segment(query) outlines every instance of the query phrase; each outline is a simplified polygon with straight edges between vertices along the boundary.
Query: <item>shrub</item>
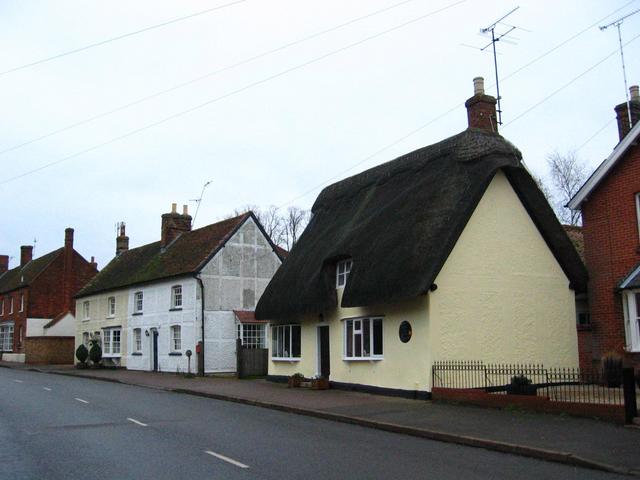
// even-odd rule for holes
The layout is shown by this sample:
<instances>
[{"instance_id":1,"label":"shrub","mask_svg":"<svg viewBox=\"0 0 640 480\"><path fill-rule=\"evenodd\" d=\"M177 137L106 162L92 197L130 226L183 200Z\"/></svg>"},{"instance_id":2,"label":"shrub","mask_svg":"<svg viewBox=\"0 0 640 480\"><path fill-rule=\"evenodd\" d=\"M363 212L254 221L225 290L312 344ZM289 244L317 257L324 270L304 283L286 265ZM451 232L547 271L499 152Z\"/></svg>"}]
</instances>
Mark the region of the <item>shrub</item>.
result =
<instances>
[{"instance_id":1,"label":"shrub","mask_svg":"<svg viewBox=\"0 0 640 480\"><path fill-rule=\"evenodd\" d=\"M511 378L511 383L507 387L507 393L514 395L537 395L537 387L531 383L533 382L529 378L522 374L520 374Z\"/></svg>"},{"instance_id":2,"label":"shrub","mask_svg":"<svg viewBox=\"0 0 640 480\"><path fill-rule=\"evenodd\" d=\"M602 360L602 369L603 381L607 387L612 388L619 387L622 383L622 378L623 362L620 355L613 353L609 353L604 356Z\"/></svg>"},{"instance_id":3,"label":"shrub","mask_svg":"<svg viewBox=\"0 0 640 480\"><path fill-rule=\"evenodd\" d=\"M89 357L92 362L97 365L101 362L102 358L102 350L100 346L97 342L92 342L91 349L90 347L89 353Z\"/></svg>"},{"instance_id":4,"label":"shrub","mask_svg":"<svg viewBox=\"0 0 640 480\"><path fill-rule=\"evenodd\" d=\"M78 360L81 364L85 364L89 355L89 351L88 350L84 344L81 344L76 350L75 355Z\"/></svg>"}]
</instances>

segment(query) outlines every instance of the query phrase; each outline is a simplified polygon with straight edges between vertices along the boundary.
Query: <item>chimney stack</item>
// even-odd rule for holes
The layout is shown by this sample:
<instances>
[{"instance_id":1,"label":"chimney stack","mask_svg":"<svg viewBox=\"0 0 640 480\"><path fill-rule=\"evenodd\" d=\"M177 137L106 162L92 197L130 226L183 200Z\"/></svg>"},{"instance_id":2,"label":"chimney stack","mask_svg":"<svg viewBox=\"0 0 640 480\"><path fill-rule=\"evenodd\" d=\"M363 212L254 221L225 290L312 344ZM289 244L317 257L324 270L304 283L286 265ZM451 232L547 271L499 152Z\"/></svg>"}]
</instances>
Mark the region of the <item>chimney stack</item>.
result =
<instances>
[{"instance_id":1,"label":"chimney stack","mask_svg":"<svg viewBox=\"0 0 640 480\"><path fill-rule=\"evenodd\" d=\"M615 109L617 120L620 141L628 134L632 127L636 125L640 119L640 90L637 84L629 88L630 98L629 103L625 102L616 106ZM631 112L631 121L632 125L629 124L629 107Z\"/></svg>"},{"instance_id":2,"label":"chimney stack","mask_svg":"<svg viewBox=\"0 0 640 480\"><path fill-rule=\"evenodd\" d=\"M90 266L95 269L97 270L97 263L94 256L91 256Z\"/></svg>"},{"instance_id":3,"label":"chimney stack","mask_svg":"<svg viewBox=\"0 0 640 480\"><path fill-rule=\"evenodd\" d=\"M129 249L129 237L125 233L125 222L121 222L118 224L119 230L119 234L116 239L116 256L118 256Z\"/></svg>"},{"instance_id":4,"label":"chimney stack","mask_svg":"<svg viewBox=\"0 0 640 480\"><path fill-rule=\"evenodd\" d=\"M32 260L33 250L33 246L30 245L20 246L21 250L20 265L22 267L24 266Z\"/></svg>"},{"instance_id":5,"label":"chimney stack","mask_svg":"<svg viewBox=\"0 0 640 480\"><path fill-rule=\"evenodd\" d=\"M493 97L485 94L484 87L484 79L480 77L473 78L474 90L474 95L465 102L465 107L467 108L468 120L468 127L479 129L489 132L496 133L498 132L496 109L497 100Z\"/></svg>"},{"instance_id":6,"label":"chimney stack","mask_svg":"<svg viewBox=\"0 0 640 480\"><path fill-rule=\"evenodd\" d=\"M66 228L65 231L65 241L64 245L65 249L69 249L69 250L73 249L74 235L74 229L72 228Z\"/></svg>"},{"instance_id":7,"label":"chimney stack","mask_svg":"<svg viewBox=\"0 0 640 480\"><path fill-rule=\"evenodd\" d=\"M0 255L0 275L1 275L7 271L8 271L9 261L9 256L7 255Z\"/></svg>"},{"instance_id":8,"label":"chimney stack","mask_svg":"<svg viewBox=\"0 0 640 480\"><path fill-rule=\"evenodd\" d=\"M183 214L177 213L177 203L172 203L171 213L162 214L161 231L161 247L164 248L177 238L182 233L191 231L191 222L192 218L188 213L188 209L187 205L183 205Z\"/></svg>"}]
</instances>

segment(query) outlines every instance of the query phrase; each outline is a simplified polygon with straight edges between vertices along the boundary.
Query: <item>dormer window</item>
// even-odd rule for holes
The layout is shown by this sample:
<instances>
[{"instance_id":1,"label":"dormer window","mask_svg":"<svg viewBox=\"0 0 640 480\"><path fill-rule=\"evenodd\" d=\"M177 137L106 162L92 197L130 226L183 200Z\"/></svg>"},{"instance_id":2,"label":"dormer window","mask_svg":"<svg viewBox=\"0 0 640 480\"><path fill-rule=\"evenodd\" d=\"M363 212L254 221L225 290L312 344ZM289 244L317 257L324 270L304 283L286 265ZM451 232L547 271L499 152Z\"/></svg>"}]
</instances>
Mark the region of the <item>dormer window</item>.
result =
<instances>
[{"instance_id":1,"label":"dormer window","mask_svg":"<svg viewBox=\"0 0 640 480\"><path fill-rule=\"evenodd\" d=\"M171 308L174 309L178 309L182 308L182 287L181 285L177 285L172 287L171 302Z\"/></svg>"},{"instance_id":2,"label":"dormer window","mask_svg":"<svg viewBox=\"0 0 640 480\"><path fill-rule=\"evenodd\" d=\"M341 288L345 286L347 279L352 267L352 259L347 260L339 261L336 266L336 284L337 288Z\"/></svg>"}]
</instances>

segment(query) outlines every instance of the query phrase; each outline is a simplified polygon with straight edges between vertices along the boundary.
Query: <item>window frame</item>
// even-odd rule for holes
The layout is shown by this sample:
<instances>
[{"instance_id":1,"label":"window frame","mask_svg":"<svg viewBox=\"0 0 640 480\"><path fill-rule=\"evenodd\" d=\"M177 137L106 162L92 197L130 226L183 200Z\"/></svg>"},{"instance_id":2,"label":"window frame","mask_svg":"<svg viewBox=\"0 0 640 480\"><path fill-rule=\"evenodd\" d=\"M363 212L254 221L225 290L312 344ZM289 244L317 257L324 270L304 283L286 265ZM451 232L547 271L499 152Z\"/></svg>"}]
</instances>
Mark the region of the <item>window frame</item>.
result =
<instances>
[{"instance_id":1,"label":"window frame","mask_svg":"<svg viewBox=\"0 0 640 480\"><path fill-rule=\"evenodd\" d=\"M182 309L183 305L183 288L181 284L171 286L171 309L174 310ZM177 302L179 299L179 305Z\"/></svg>"},{"instance_id":2,"label":"window frame","mask_svg":"<svg viewBox=\"0 0 640 480\"><path fill-rule=\"evenodd\" d=\"M114 296L109 296L107 299L107 313L106 318L114 318L116 315L116 297Z\"/></svg>"},{"instance_id":3,"label":"window frame","mask_svg":"<svg viewBox=\"0 0 640 480\"><path fill-rule=\"evenodd\" d=\"M638 289L625 291L624 311L625 315L625 329L626 351L635 353L640 352L640 289Z\"/></svg>"},{"instance_id":4,"label":"window frame","mask_svg":"<svg viewBox=\"0 0 640 480\"><path fill-rule=\"evenodd\" d=\"M142 351L142 329L140 328L134 328L133 331L133 336L132 349L133 353L141 353Z\"/></svg>"},{"instance_id":5,"label":"window frame","mask_svg":"<svg viewBox=\"0 0 640 480\"><path fill-rule=\"evenodd\" d=\"M90 320L90 301L86 300L88 301L83 301L83 321L87 321Z\"/></svg>"},{"instance_id":6,"label":"window frame","mask_svg":"<svg viewBox=\"0 0 640 480\"><path fill-rule=\"evenodd\" d=\"M144 295L143 291L136 291L134 294L133 310L134 309L133 313L138 314L142 314L144 309Z\"/></svg>"},{"instance_id":7,"label":"window frame","mask_svg":"<svg viewBox=\"0 0 640 480\"><path fill-rule=\"evenodd\" d=\"M20 301L19 312L23 312L24 310L24 293L21 293L20 296Z\"/></svg>"},{"instance_id":8,"label":"window frame","mask_svg":"<svg viewBox=\"0 0 640 480\"><path fill-rule=\"evenodd\" d=\"M336 288L345 288L348 278L353 266L353 259L346 259L336 262Z\"/></svg>"},{"instance_id":9,"label":"window frame","mask_svg":"<svg viewBox=\"0 0 640 480\"><path fill-rule=\"evenodd\" d=\"M265 323L247 323L238 323L238 337L241 341L242 348L255 349L262 349L267 348L267 328Z\"/></svg>"},{"instance_id":10,"label":"window frame","mask_svg":"<svg viewBox=\"0 0 640 480\"><path fill-rule=\"evenodd\" d=\"M107 327L102 329L101 341L103 357L110 358L118 358L122 356L122 331L121 327ZM116 333L118 338L117 343L115 339ZM117 352L114 350L117 344Z\"/></svg>"},{"instance_id":11,"label":"window frame","mask_svg":"<svg viewBox=\"0 0 640 480\"><path fill-rule=\"evenodd\" d=\"M639 192L635 194L635 196L636 212L638 232L638 239L640 243L640 192Z\"/></svg>"},{"instance_id":12,"label":"window frame","mask_svg":"<svg viewBox=\"0 0 640 480\"><path fill-rule=\"evenodd\" d=\"M343 319L343 360L348 361L378 361L384 359L384 326L383 317L360 317ZM379 329L380 341L380 353L376 353L376 324L380 325ZM369 339L368 344L368 355L365 355L365 339L367 334ZM351 334L351 347L349 350L349 337ZM359 337L359 346L356 342L356 337ZM360 354L356 354L358 345ZM365 324L369 325L365 329Z\"/></svg>"},{"instance_id":13,"label":"window frame","mask_svg":"<svg viewBox=\"0 0 640 480\"><path fill-rule=\"evenodd\" d=\"M169 337L170 345L170 350L169 348L170 353L182 353L182 336L181 325L177 324L170 326L170 333ZM180 343L176 344L176 339ZM176 337L176 331L178 334ZM176 348L177 345L180 348Z\"/></svg>"},{"instance_id":14,"label":"window frame","mask_svg":"<svg viewBox=\"0 0 640 480\"><path fill-rule=\"evenodd\" d=\"M286 325L273 325L270 327L271 331L271 361L277 361L296 362L301 360L302 356L302 339L301 324L288 324ZM298 351L296 356L294 352L294 328L297 332L298 338ZM284 345L287 341L288 337L289 351L285 350ZM282 348L280 348L280 343L282 343Z\"/></svg>"}]
</instances>

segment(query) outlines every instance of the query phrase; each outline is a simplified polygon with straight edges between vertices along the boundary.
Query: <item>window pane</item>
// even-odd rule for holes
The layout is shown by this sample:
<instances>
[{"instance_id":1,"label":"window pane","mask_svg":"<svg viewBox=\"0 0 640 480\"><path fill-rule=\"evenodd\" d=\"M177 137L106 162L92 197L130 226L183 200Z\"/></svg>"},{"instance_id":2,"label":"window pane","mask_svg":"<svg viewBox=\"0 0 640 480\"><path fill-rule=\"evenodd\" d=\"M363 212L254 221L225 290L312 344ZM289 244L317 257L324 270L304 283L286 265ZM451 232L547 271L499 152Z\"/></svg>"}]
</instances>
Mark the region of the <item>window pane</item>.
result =
<instances>
[{"instance_id":1,"label":"window pane","mask_svg":"<svg viewBox=\"0 0 640 480\"><path fill-rule=\"evenodd\" d=\"M640 293L636 293L635 295L636 311L636 315L639 319L640 317Z\"/></svg>"},{"instance_id":2,"label":"window pane","mask_svg":"<svg viewBox=\"0 0 640 480\"><path fill-rule=\"evenodd\" d=\"M353 355L353 321L349 319L346 323L346 357L352 357Z\"/></svg>"},{"instance_id":3,"label":"window pane","mask_svg":"<svg viewBox=\"0 0 640 480\"><path fill-rule=\"evenodd\" d=\"M284 357L284 327L279 325L278 330L278 354L277 356L281 358Z\"/></svg>"},{"instance_id":4,"label":"window pane","mask_svg":"<svg viewBox=\"0 0 640 480\"><path fill-rule=\"evenodd\" d=\"M284 351L283 356L286 357L290 357L291 355L291 331L290 326L285 326L284 329Z\"/></svg>"},{"instance_id":5,"label":"window pane","mask_svg":"<svg viewBox=\"0 0 640 480\"><path fill-rule=\"evenodd\" d=\"M383 355L383 338L382 323L382 319L373 319L373 355Z\"/></svg>"},{"instance_id":6,"label":"window pane","mask_svg":"<svg viewBox=\"0 0 640 480\"><path fill-rule=\"evenodd\" d=\"M272 327L272 350L271 354L273 358L277 356L277 335L278 327Z\"/></svg>"},{"instance_id":7,"label":"window pane","mask_svg":"<svg viewBox=\"0 0 640 480\"><path fill-rule=\"evenodd\" d=\"M370 352L371 347L370 326L370 320L366 318L363 322L363 356L368 358L371 354L371 350Z\"/></svg>"},{"instance_id":8,"label":"window pane","mask_svg":"<svg viewBox=\"0 0 640 480\"><path fill-rule=\"evenodd\" d=\"M354 333L354 356L357 357L361 357L362 355L362 334L358 333Z\"/></svg>"},{"instance_id":9,"label":"window pane","mask_svg":"<svg viewBox=\"0 0 640 480\"><path fill-rule=\"evenodd\" d=\"M292 329L292 357L299 358L301 355L301 325L295 325L291 327Z\"/></svg>"}]
</instances>

